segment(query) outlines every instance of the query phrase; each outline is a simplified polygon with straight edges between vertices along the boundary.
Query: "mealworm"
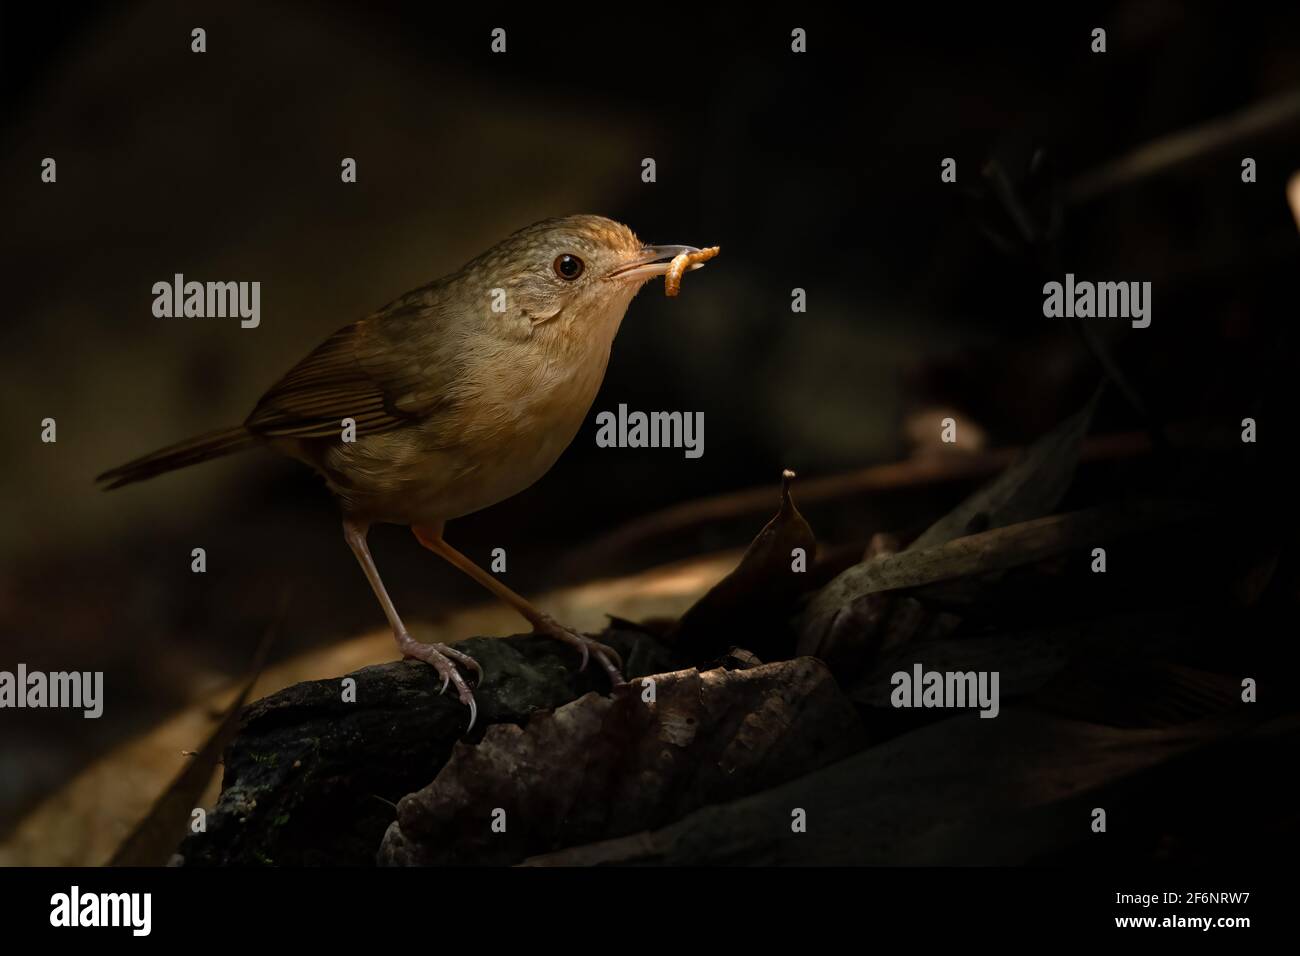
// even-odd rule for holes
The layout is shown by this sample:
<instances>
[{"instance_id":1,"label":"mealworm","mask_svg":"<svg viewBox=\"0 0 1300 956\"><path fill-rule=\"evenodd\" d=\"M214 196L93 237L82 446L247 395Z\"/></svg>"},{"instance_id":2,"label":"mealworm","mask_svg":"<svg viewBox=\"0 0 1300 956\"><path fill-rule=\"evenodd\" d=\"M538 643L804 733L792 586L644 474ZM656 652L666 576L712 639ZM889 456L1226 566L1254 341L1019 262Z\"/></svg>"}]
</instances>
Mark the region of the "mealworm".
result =
<instances>
[{"instance_id":1,"label":"mealworm","mask_svg":"<svg viewBox=\"0 0 1300 956\"><path fill-rule=\"evenodd\" d=\"M678 294L683 276L686 270L693 265L705 262L716 256L721 248L716 246L699 250L698 252L680 254L672 260L665 276L665 294L670 297L674 297Z\"/></svg>"}]
</instances>

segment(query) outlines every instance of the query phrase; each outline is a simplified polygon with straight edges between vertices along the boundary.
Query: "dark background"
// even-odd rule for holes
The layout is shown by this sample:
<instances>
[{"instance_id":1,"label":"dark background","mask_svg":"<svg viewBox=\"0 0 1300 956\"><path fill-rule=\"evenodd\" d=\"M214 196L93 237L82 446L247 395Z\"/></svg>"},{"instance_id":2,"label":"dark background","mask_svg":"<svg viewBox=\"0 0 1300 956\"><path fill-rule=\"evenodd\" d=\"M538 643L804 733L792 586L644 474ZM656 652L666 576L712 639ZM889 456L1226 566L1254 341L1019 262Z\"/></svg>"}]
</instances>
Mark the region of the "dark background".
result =
<instances>
[{"instance_id":1,"label":"dark background","mask_svg":"<svg viewBox=\"0 0 1300 956\"><path fill-rule=\"evenodd\" d=\"M1080 404L1098 380L1096 361L1066 326L1042 318L1041 253L998 244L1009 224L980 170L993 158L1060 219L1055 276L1153 282L1153 325L1137 334L1120 321L1096 325L1160 420L1241 420L1265 383L1291 374L1299 237L1283 194L1300 142L1293 120L1092 197L1079 196L1080 177L1135 148L1300 88L1300 10L1156 2L1101 5L1090 15L817 12L637 5L466 14L435 4L142 4L4 7L0 177L5 304L0 333L0 497L0 668L106 670L116 705L98 722L58 713L0 715L0 831L93 756L245 666L287 583L296 594L277 657L381 625L381 615L340 534L336 510L317 478L295 464L252 453L106 495L91 484L97 472L187 435L241 420L271 381L335 328L464 262L513 230L546 216L593 211L628 222L644 240L722 246L724 254L668 301L651 285L632 304L595 409L705 411L705 457L689 461L673 450L597 450L590 421L553 471L522 495L450 526L448 539L475 558L507 546L514 586L525 592L746 541L754 529L709 526L592 569L565 557L631 518L704 495L771 482L783 466L814 476L906 457L934 444L936 410L958 414L987 447L1023 444ZM375 556L405 617L427 620L481 596L471 583L423 552L402 529L377 529ZM262 327L243 331L235 319L157 320L149 287L179 272L195 279L262 281ZM914 503L912 514L862 507L827 535L857 537L937 513ZM1130 430L1145 424L1122 400L1103 405L1098 430ZM339 183L342 157L358 159L359 183ZM809 53L790 53L791 27L808 29ZM940 159L958 159L958 184L940 183ZM209 573L190 574L189 552L206 547ZM1094 25L1108 29L1108 53L1088 51ZM58 160L57 185L39 182L42 157ZM38 440L43 417L58 419L58 444ZM508 53L488 52L494 26L508 30ZM808 313L789 312L793 286L808 290ZM190 53L192 27L207 29L208 53ZM658 183L640 182L644 156L658 160ZM1240 162L1257 159L1258 183L1241 183Z\"/></svg>"}]
</instances>

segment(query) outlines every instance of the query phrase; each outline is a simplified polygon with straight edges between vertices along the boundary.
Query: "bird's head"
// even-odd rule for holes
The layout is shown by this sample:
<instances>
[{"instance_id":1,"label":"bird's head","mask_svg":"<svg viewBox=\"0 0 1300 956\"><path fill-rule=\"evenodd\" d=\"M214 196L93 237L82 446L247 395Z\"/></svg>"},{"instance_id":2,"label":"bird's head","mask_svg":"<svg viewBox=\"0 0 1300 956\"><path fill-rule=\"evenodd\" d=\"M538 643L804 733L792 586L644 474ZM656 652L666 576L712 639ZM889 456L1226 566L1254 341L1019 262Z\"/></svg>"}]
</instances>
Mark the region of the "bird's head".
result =
<instances>
[{"instance_id":1,"label":"bird's head","mask_svg":"<svg viewBox=\"0 0 1300 956\"><path fill-rule=\"evenodd\" d=\"M690 245L644 245L626 225L598 215L577 215L538 222L515 233L465 267L480 295L485 295L488 312L507 317L516 329L527 333L592 335L607 334L611 340L632 298L647 280L665 274L672 259L681 253L699 251Z\"/></svg>"}]
</instances>

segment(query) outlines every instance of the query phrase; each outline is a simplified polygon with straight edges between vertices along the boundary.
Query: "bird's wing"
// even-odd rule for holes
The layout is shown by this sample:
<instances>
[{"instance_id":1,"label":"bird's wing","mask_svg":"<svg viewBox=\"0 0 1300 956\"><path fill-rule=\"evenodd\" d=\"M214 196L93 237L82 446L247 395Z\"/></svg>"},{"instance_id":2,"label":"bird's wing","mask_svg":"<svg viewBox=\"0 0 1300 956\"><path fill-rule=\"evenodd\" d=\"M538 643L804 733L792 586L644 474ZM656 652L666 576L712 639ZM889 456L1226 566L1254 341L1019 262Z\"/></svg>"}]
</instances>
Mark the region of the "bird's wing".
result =
<instances>
[{"instance_id":1,"label":"bird's wing","mask_svg":"<svg viewBox=\"0 0 1300 956\"><path fill-rule=\"evenodd\" d=\"M359 434L380 432L425 419L447 400L447 383L451 371L437 334L436 311L427 294L414 293L375 314L343 327L310 353L265 393L244 424L252 433L269 438L338 438L343 418L354 419Z\"/></svg>"}]
</instances>

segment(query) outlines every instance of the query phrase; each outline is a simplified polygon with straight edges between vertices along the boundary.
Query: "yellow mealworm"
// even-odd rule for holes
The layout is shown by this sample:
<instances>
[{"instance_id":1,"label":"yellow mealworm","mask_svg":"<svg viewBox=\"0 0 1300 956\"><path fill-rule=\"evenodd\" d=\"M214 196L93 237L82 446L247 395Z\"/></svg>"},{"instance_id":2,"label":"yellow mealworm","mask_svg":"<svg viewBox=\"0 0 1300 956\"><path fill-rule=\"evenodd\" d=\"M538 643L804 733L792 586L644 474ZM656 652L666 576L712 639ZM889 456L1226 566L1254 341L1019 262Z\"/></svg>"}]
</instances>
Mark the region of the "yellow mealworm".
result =
<instances>
[{"instance_id":1,"label":"yellow mealworm","mask_svg":"<svg viewBox=\"0 0 1300 956\"><path fill-rule=\"evenodd\" d=\"M716 256L721 248L716 246L699 250L698 252L680 254L672 260L665 276L665 294L670 297L674 297L678 294L683 276L686 270L693 265L705 262Z\"/></svg>"}]
</instances>

